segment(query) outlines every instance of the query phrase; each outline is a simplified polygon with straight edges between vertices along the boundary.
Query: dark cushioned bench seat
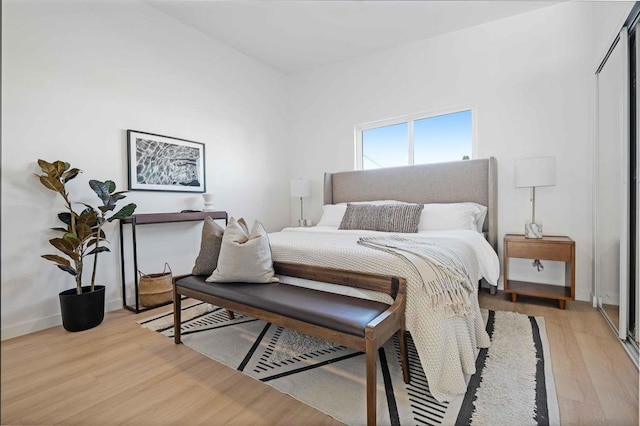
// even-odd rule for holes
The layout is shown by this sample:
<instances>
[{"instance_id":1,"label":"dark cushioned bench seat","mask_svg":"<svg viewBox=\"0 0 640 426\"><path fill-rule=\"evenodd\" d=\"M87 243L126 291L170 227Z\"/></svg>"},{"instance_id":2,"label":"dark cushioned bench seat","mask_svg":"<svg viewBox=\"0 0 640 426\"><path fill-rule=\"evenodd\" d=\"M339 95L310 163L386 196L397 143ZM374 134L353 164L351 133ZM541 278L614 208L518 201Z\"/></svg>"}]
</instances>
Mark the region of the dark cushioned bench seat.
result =
<instances>
[{"instance_id":1,"label":"dark cushioned bench seat","mask_svg":"<svg viewBox=\"0 0 640 426\"><path fill-rule=\"evenodd\" d=\"M210 283L205 281L207 277L203 276L188 276L175 281L180 286L200 292L205 292L211 295L284 316L360 337L364 337L366 326L375 318L388 309L390 305L380 302L301 287L284 283L268 283L264 284L248 283Z\"/></svg>"},{"instance_id":2,"label":"dark cushioned bench seat","mask_svg":"<svg viewBox=\"0 0 640 426\"><path fill-rule=\"evenodd\" d=\"M257 284L253 283L207 283L204 276L176 276L173 283L174 317L174 340L176 344L181 343L181 295L211 303L228 310L230 315L237 312L317 337L364 352L366 359L366 381L367 425L376 425L376 394L377 390L376 373L377 351L392 335L397 334L399 340L400 358L405 382L409 383L404 315L405 307L406 282L403 278L289 263L275 262L273 266L276 274L386 293L394 300L389 304L280 283Z\"/></svg>"}]
</instances>

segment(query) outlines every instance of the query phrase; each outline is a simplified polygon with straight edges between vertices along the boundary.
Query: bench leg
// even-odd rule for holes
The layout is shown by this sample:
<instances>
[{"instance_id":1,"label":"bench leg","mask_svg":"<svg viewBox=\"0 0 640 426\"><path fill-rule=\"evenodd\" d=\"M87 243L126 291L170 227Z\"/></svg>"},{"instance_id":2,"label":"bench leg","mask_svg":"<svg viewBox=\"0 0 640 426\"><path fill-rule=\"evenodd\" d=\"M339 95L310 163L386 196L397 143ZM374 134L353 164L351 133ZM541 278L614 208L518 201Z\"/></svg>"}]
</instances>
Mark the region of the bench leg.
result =
<instances>
[{"instance_id":1,"label":"bench leg","mask_svg":"<svg viewBox=\"0 0 640 426\"><path fill-rule=\"evenodd\" d=\"M181 296L177 292L174 284L173 298L174 320L174 344L181 344Z\"/></svg>"},{"instance_id":2,"label":"bench leg","mask_svg":"<svg viewBox=\"0 0 640 426\"><path fill-rule=\"evenodd\" d=\"M376 426L376 403L377 391L376 387L377 383L376 370L376 350L372 341L366 339L366 392L367 414L367 426Z\"/></svg>"},{"instance_id":3,"label":"bench leg","mask_svg":"<svg viewBox=\"0 0 640 426\"><path fill-rule=\"evenodd\" d=\"M406 331L403 329L399 329L397 332L398 341L399 341L400 352L401 364L403 372L403 378L405 383L410 383L410 375L408 363L407 344Z\"/></svg>"},{"instance_id":4,"label":"bench leg","mask_svg":"<svg viewBox=\"0 0 640 426\"><path fill-rule=\"evenodd\" d=\"M230 310L226 309L229 320L234 320L235 318L234 312Z\"/></svg>"}]
</instances>

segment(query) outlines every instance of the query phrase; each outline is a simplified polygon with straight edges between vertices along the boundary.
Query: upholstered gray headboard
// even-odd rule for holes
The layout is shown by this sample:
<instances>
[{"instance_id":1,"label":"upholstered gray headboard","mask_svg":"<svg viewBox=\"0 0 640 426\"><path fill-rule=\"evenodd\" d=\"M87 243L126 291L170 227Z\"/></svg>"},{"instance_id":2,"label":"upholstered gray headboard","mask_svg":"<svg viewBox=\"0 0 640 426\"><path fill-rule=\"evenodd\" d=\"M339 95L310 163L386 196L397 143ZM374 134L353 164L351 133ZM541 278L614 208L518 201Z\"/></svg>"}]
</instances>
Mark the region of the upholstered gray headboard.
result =
<instances>
[{"instance_id":1,"label":"upholstered gray headboard","mask_svg":"<svg viewBox=\"0 0 640 426\"><path fill-rule=\"evenodd\" d=\"M474 202L487 206L488 210L483 229L487 234L488 241L497 251L497 162L494 156L487 159L467 160L443 163L332 173L325 173L324 190L324 204L332 204L355 201L392 200L424 204L433 203Z\"/></svg>"}]
</instances>

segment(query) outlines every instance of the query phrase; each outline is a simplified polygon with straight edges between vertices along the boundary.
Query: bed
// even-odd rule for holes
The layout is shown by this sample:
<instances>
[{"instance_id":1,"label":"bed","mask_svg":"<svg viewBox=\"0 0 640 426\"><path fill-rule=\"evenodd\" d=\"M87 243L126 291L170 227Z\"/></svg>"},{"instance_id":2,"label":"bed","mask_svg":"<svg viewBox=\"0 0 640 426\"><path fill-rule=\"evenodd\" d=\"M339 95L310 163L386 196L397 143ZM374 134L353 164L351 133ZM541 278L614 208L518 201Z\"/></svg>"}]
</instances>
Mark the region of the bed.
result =
<instances>
[{"instance_id":1,"label":"bed","mask_svg":"<svg viewBox=\"0 0 640 426\"><path fill-rule=\"evenodd\" d=\"M479 308L476 289L480 279L485 280L495 289L500 270L496 249L497 245L497 160L492 157L487 159L469 160L455 162L325 174L323 217L317 226L306 228L289 228L269 234L273 260L400 276L407 279L406 329L410 332L428 381L431 394L440 401L448 401L465 392L468 376L475 372L475 360L478 348L488 347L490 343ZM348 204L386 204L390 202L448 206L475 204L487 207L474 229L433 230L420 228L418 233L381 232L374 230L338 229L341 209L346 209ZM350 295L388 302L386 295L349 288ZM297 285L314 286L319 284L298 280ZM340 292L345 291L326 284L323 289ZM424 214L419 221L421 227L425 219Z\"/></svg>"}]
</instances>

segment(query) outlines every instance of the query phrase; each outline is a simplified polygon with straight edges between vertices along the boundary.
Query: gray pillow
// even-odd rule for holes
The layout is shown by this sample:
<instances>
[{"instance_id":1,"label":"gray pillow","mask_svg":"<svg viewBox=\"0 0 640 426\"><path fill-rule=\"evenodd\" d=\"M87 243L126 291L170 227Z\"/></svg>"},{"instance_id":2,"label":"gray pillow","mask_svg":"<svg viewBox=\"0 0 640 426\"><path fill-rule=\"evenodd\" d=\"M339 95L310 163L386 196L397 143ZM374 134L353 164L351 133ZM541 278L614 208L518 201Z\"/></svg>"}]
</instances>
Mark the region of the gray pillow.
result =
<instances>
[{"instance_id":1,"label":"gray pillow","mask_svg":"<svg viewBox=\"0 0 640 426\"><path fill-rule=\"evenodd\" d=\"M405 233L417 233L421 213L424 207L424 204L383 204L379 205L367 204L348 204L339 228L347 230L351 229L364 230Z\"/></svg>"},{"instance_id":2,"label":"gray pillow","mask_svg":"<svg viewBox=\"0 0 640 426\"><path fill-rule=\"evenodd\" d=\"M195 264L192 270L192 275L211 275L217 266L224 230L221 226L216 223L211 217L206 217L203 224L200 251L195 261Z\"/></svg>"}]
</instances>

